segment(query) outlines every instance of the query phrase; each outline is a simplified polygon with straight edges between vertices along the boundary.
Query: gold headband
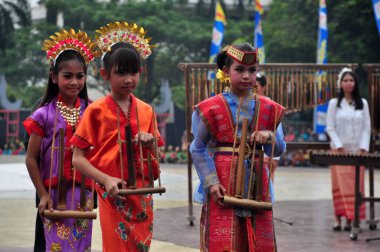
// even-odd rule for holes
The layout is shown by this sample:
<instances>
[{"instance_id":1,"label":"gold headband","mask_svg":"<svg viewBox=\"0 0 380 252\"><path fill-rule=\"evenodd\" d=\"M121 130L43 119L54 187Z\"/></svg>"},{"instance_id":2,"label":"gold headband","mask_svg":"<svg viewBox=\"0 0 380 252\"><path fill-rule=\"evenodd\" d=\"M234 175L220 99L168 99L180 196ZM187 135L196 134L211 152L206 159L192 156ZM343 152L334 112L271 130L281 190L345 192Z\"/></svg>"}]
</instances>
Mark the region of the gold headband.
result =
<instances>
[{"instance_id":1,"label":"gold headband","mask_svg":"<svg viewBox=\"0 0 380 252\"><path fill-rule=\"evenodd\" d=\"M226 54L233 58L235 60L242 64L247 65L249 65L257 63L257 54L258 56L257 48L255 52L246 52L236 48L233 46L229 46L226 52Z\"/></svg>"},{"instance_id":2,"label":"gold headband","mask_svg":"<svg viewBox=\"0 0 380 252\"><path fill-rule=\"evenodd\" d=\"M97 44L101 51L102 51L103 55L110 51L112 46L118 43L127 43L132 45L140 53L141 58L145 59L149 57L152 53L151 48L155 48L155 45L149 45L151 38L145 38L146 32L143 27L139 27L134 23L129 25L127 22L114 22L106 25L97 30L96 31L96 40Z\"/></svg>"},{"instance_id":3,"label":"gold headband","mask_svg":"<svg viewBox=\"0 0 380 252\"><path fill-rule=\"evenodd\" d=\"M79 30L77 33L72 29L68 31L63 29L61 32L56 32L55 35L50 36L50 39L47 39L44 41L42 50L45 50L47 54L47 58L55 65L56 60L61 53L67 50L74 50L81 54L87 64L89 64L95 57L99 56L99 52L97 47L95 43L88 37L87 33Z\"/></svg>"}]
</instances>

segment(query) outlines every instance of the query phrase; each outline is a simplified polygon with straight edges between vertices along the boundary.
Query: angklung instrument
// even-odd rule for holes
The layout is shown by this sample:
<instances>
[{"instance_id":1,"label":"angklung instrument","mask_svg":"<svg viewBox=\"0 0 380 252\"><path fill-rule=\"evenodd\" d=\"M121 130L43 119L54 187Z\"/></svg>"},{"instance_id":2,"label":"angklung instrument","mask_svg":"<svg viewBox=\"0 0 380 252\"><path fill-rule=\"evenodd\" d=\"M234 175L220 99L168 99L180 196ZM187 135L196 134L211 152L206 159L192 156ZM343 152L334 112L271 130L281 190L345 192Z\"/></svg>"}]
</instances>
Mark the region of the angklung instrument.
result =
<instances>
[{"instance_id":1,"label":"angklung instrument","mask_svg":"<svg viewBox=\"0 0 380 252\"><path fill-rule=\"evenodd\" d=\"M138 162L134 161L135 156L133 144L133 140L130 123L124 127L125 133L125 139L121 140L120 128L119 111L118 114L118 141L122 180L124 180L123 173L124 175L123 159L124 155L127 159L127 167L128 171L127 188L123 188L119 189L119 196L146 194L152 194L157 193L161 194L166 192L166 188L161 186L160 169L160 158L158 150L158 144L156 115L153 109L153 146L154 150L152 154L148 151L146 157L143 156L143 145L139 137L137 141L139 152L139 157ZM153 161L157 166L158 186L155 187L154 180ZM141 174L142 183L142 187L138 187L136 184L136 176ZM140 136L140 125L137 106L136 107L136 116L138 133ZM148 176L145 179L144 162L147 162ZM140 172L137 172L135 165L137 162L140 166ZM126 144L125 153L123 153L122 144Z\"/></svg>"},{"instance_id":2,"label":"angklung instrument","mask_svg":"<svg viewBox=\"0 0 380 252\"><path fill-rule=\"evenodd\" d=\"M95 183L92 179L91 194L91 201L89 205L86 199L85 184L86 177L81 173L80 194L80 201L79 208L74 204L75 188L76 175L78 171L72 167L73 169L72 171L73 175L71 204L70 208L67 207L66 202L66 196L67 190L71 190L67 188L68 182L64 175L64 171L65 145L65 131L62 127L58 129L58 136L59 142L56 148L56 130L57 122L58 110L56 110L54 122L53 133L52 145L51 150L51 157L49 181L49 189L48 187L49 198L51 198L52 180L52 173L53 169L54 157L58 150L59 156L58 181L57 188L57 209L52 210L48 209L44 210L44 215L45 217L54 219L59 218L90 219L97 219L97 213L93 211L94 207L94 203L93 199Z\"/></svg>"},{"instance_id":3,"label":"angklung instrument","mask_svg":"<svg viewBox=\"0 0 380 252\"><path fill-rule=\"evenodd\" d=\"M241 135L239 143L237 171L236 174L235 195L224 195L222 201L224 205L228 206L249 209L253 210L270 211L272 210L272 203L270 202L263 201L262 196L262 191L263 185L262 181L264 169L264 152L261 145L254 142L252 147L247 144L248 128L248 118L242 118L242 124ZM258 132L258 121L260 110L260 102L256 93L254 91L255 106L254 117L251 125L254 126L254 131ZM270 167L268 177L268 186L266 199L268 199L270 174L272 171L272 158L274 153L275 137L270 141L266 141L272 145L270 160ZM247 194L245 191L246 177L244 170L245 160L249 158L251 157L250 173L249 173ZM235 150L238 139L237 140L238 124L235 129L234 141L233 146L231 168L236 167L235 156ZM237 117L236 121L239 122L240 110L244 99L240 99L239 106L237 112ZM275 136L277 120L275 120L272 134ZM277 117L277 110L276 112L276 119Z\"/></svg>"}]
</instances>

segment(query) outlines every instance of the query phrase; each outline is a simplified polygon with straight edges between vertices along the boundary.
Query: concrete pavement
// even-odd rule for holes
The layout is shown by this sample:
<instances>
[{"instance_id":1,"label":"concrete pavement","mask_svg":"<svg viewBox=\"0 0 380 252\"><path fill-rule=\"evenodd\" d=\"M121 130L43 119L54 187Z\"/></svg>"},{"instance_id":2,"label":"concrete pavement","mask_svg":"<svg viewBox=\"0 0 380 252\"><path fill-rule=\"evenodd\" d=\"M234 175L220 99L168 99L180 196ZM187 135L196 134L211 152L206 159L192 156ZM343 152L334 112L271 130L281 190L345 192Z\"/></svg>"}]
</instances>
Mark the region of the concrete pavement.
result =
<instances>
[{"instance_id":1,"label":"concrete pavement","mask_svg":"<svg viewBox=\"0 0 380 252\"><path fill-rule=\"evenodd\" d=\"M347 232L333 232L331 228L333 224L333 214L331 196L330 174L328 168L311 168L279 167L276 172L275 186L276 200L274 211L276 236L279 251L379 251L380 241L364 242L367 237L380 237L380 230L369 231L367 225L362 224L363 231L355 242L351 241ZM23 157L0 156L0 251L21 252L32 250L34 235L34 225L36 210L34 206L34 188L25 167ZM166 187L167 192L161 196L155 195L155 209L154 238L152 242L151 251L180 251L199 251L199 224L200 206L194 203L194 226L189 226L188 218L187 187L187 170L185 165L162 165L162 185ZM99 221L97 219L94 223L92 251L101 251L101 239ZM380 197L380 172L378 169L375 173L375 196ZM379 217L380 207L376 205L376 216ZM194 173L193 183L195 188L197 181ZM291 221L293 225L286 224ZM366 189L368 193L368 184Z\"/></svg>"}]
</instances>

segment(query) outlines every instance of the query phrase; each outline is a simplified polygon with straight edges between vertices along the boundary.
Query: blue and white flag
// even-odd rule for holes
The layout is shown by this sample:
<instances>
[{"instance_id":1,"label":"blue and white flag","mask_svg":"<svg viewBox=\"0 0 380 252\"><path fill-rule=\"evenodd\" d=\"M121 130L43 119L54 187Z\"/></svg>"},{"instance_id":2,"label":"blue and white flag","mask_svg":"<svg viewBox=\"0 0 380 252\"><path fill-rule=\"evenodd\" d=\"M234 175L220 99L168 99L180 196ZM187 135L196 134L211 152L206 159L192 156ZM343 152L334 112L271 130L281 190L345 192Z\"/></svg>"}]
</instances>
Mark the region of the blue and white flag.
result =
<instances>
[{"instance_id":1,"label":"blue and white flag","mask_svg":"<svg viewBox=\"0 0 380 252\"><path fill-rule=\"evenodd\" d=\"M375 17L375 18L377 25L379 34L380 36L380 0L372 0L373 4L374 11Z\"/></svg>"},{"instance_id":2,"label":"blue and white flag","mask_svg":"<svg viewBox=\"0 0 380 252\"><path fill-rule=\"evenodd\" d=\"M213 63L216 61L216 57L219 52L220 51L224 35L224 26L227 25L226 18L222 7L219 1L217 1L216 5L214 26L212 33L212 41L210 51L209 63Z\"/></svg>"},{"instance_id":3,"label":"blue and white flag","mask_svg":"<svg viewBox=\"0 0 380 252\"><path fill-rule=\"evenodd\" d=\"M318 40L317 59L317 63L320 64L326 64L327 62L327 40L328 36L327 17L327 11L326 4L325 0L320 0L319 13L319 25Z\"/></svg>"},{"instance_id":4,"label":"blue and white flag","mask_svg":"<svg viewBox=\"0 0 380 252\"><path fill-rule=\"evenodd\" d=\"M328 34L327 19L327 15L326 0L320 0L319 11L319 30L318 34L317 57L317 64L327 64L327 42ZM321 134L325 132L327 111L328 103L316 106L314 110L314 133ZM317 80L318 90L322 90L322 80L325 76L325 72L317 72ZM319 103L322 97L322 93L318 93L317 102Z\"/></svg>"},{"instance_id":5,"label":"blue and white flag","mask_svg":"<svg viewBox=\"0 0 380 252\"><path fill-rule=\"evenodd\" d=\"M260 64L265 63L265 58L264 39L262 29L261 15L263 14L264 10L262 5L261 4L260 0L256 0L255 9L255 17L254 36L254 46L258 49L259 57L259 62Z\"/></svg>"}]
</instances>

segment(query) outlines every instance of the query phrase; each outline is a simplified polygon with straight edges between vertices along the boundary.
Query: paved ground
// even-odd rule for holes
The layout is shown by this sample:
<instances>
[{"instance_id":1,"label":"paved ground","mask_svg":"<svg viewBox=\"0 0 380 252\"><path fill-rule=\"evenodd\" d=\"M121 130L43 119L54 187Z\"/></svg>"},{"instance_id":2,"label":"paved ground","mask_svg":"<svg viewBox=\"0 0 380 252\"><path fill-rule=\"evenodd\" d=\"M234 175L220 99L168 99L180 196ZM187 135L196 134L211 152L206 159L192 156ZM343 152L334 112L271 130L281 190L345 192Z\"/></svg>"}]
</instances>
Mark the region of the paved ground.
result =
<instances>
[{"instance_id":1,"label":"paved ground","mask_svg":"<svg viewBox=\"0 0 380 252\"><path fill-rule=\"evenodd\" d=\"M373 231L368 231L368 226L362 223L363 232L359 236L357 241L351 241L347 232L332 232L333 216L329 170L325 168L306 168L278 167L275 184L276 200L274 211L276 236L279 251L380 251L380 240L366 242L365 238L380 237L380 228ZM34 189L23 163L23 157L0 156L0 251L19 252L31 251L34 237L34 223L36 211L34 207ZM179 252L198 251L199 241L199 225L200 205L194 204L194 226L190 226L187 219L189 214L187 199L187 171L185 165L162 165L162 184L167 188L167 192L161 196L155 196L155 218L154 239L152 243L151 251ZM101 251L101 240L99 223L97 219L94 225L92 250ZM380 170L375 172L375 182L378 188L375 188L375 195L380 197ZM379 218L380 205L376 204L376 217ZM193 185L197 184L197 179L193 177ZM293 225L286 224L291 221Z\"/></svg>"}]
</instances>

